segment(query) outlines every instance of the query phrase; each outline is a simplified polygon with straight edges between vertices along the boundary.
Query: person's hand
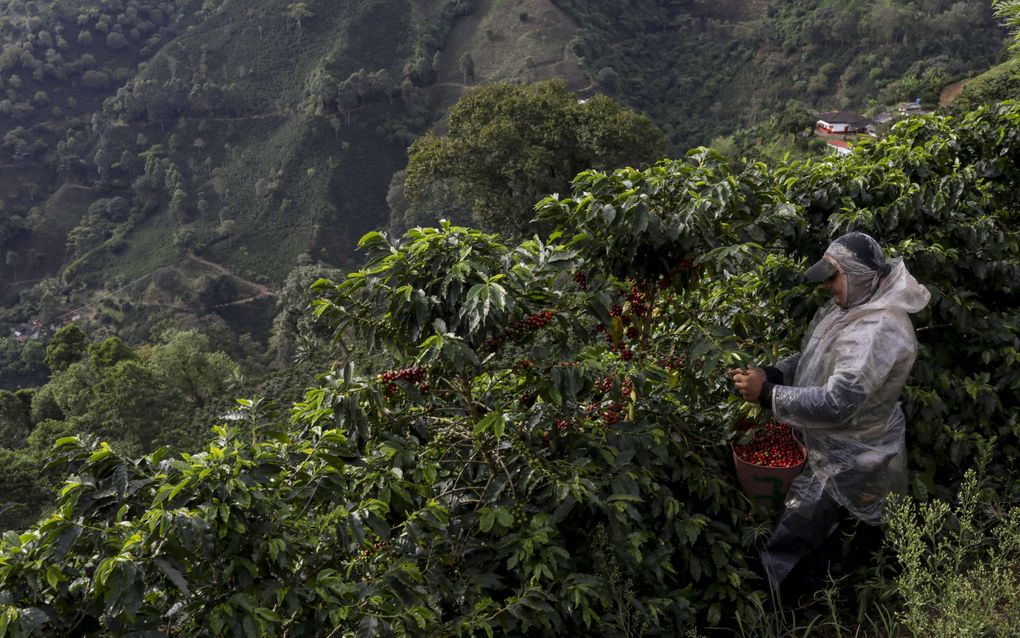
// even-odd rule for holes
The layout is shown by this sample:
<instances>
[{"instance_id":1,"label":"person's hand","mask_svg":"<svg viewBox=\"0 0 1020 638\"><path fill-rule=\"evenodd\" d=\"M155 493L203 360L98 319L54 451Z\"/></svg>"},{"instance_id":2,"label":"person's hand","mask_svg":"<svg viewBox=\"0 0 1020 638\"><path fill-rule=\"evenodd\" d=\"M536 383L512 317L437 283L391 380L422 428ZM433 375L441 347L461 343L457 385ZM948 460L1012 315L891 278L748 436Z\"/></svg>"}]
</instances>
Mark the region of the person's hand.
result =
<instances>
[{"instance_id":1,"label":"person's hand","mask_svg":"<svg viewBox=\"0 0 1020 638\"><path fill-rule=\"evenodd\" d=\"M763 369L753 366L748 366L747 370L735 369L729 370L727 374L732 378L736 389L745 401L754 403L757 402L763 385L766 379L765 373Z\"/></svg>"}]
</instances>

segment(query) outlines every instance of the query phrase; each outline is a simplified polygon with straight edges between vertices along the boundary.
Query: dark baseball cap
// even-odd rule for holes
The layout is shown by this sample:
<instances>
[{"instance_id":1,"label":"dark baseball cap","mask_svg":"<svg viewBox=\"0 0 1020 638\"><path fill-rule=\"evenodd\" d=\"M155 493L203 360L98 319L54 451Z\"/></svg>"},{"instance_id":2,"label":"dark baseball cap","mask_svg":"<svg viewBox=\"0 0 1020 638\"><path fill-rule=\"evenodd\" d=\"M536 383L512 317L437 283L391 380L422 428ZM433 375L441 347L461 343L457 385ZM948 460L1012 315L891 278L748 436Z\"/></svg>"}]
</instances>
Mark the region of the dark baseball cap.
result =
<instances>
[{"instance_id":1,"label":"dark baseball cap","mask_svg":"<svg viewBox=\"0 0 1020 638\"><path fill-rule=\"evenodd\" d=\"M852 253L854 260L863 265L867 269L880 272L883 276L888 274L890 268L886 262L882 249L878 242L867 234L855 231L843 235L834 240L826 251L827 254L831 252L834 246L839 246ZM804 276L807 281L813 283L821 283L839 271L830 261L822 258L805 271ZM836 251L837 256L843 251Z\"/></svg>"},{"instance_id":2,"label":"dark baseball cap","mask_svg":"<svg viewBox=\"0 0 1020 638\"><path fill-rule=\"evenodd\" d=\"M804 278L811 283L820 283L826 280L838 272L837 268L830 262L822 257L804 272Z\"/></svg>"}]
</instances>

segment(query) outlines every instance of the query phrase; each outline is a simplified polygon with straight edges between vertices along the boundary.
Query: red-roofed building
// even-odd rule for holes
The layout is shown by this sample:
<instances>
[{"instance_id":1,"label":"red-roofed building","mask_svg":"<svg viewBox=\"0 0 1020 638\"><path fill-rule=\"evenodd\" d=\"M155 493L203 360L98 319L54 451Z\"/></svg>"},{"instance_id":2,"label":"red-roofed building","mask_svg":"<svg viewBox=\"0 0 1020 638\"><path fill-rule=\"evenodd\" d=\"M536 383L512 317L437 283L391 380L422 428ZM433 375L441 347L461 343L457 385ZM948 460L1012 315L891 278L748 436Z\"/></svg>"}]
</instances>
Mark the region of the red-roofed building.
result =
<instances>
[{"instance_id":1,"label":"red-roofed building","mask_svg":"<svg viewBox=\"0 0 1020 638\"><path fill-rule=\"evenodd\" d=\"M820 132L826 134L855 134L865 132L868 125L871 124L870 120L856 113L848 111L833 111L820 114L816 124L816 129Z\"/></svg>"},{"instance_id":2,"label":"red-roofed building","mask_svg":"<svg viewBox=\"0 0 1020 638\"><path fill-rule=\"evenodd\" d=\"M840 140L828 140L827 145L830 149L841 155L846 155L851 153L852 149L846 141Z\"/></svg>"}]
</instances>

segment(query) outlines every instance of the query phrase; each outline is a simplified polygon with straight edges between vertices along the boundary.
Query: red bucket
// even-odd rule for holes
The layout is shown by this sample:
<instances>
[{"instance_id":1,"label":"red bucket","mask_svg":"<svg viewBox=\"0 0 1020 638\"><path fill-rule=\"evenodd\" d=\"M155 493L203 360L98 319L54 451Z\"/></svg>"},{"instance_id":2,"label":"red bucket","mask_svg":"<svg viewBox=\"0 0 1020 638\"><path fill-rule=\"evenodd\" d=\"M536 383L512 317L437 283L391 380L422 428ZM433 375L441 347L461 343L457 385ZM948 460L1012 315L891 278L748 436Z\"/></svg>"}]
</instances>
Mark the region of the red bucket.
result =
<instances>
[{"instance_id":1,"label":"red bucket","mask_svg":"<svg viewBox=\"0 0 1020 638\"><path fill-rule=\"evenodd\" d=\"M730 444L738 482L743 492L755 502L767 507L776 508L781 506L793 481L803 470L806 459L806 448L795 438L787 425L783 423L777 424L772 422L760 427L753 442L745 446ZM794 450L799 454L799 461L791 465L777 467L768 463L788 463L792 461L788 453ZM754 426L754 422L744 421L736 425L739 430L746 430ZM782 447L777 455L769 446L775 445L778 440ZM776 455L775 462L764 457ZM792 460L796 461L797 453ZM761 452L754 456L755 451ZM755 460L748 460L753 456Z\"/></svg>"}]
</instances>

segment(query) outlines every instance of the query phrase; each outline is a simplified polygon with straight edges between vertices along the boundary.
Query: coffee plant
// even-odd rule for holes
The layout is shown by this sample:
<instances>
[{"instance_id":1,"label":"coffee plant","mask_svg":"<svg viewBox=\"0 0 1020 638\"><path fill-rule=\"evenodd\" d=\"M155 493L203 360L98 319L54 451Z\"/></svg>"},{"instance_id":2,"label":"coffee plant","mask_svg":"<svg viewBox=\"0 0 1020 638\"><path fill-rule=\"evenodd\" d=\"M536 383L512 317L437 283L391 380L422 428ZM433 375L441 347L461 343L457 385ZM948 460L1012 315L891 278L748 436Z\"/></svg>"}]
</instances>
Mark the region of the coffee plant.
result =
<instances>
[{"instance_id":1,"label":"coffee plant","mask_svg":"<svg viewBox=\"0 0 1020 638\"><path fill-rule=\"evenodd\" d=\"M314 313L331 334L335 365L317 378L287 419L251 399L215 429L205 450L172 458L162 451L139 459L125 458L100 442L77 437L57 441L52 464L67 476L51 514L23 533L8 532L0 542L0 636L200 635L221 636L681 635L690 628L751 626L764 593L751 568L766 518L735 486L730 447L734 425L755 411L733 394L723 372L737 365L768 363L794 350L822 293L799 283L803 267L836 235L855 228L873 233L933 291L933 302L917 320L920 354L906 399L915 494L950 493L979 454L1003 495L1017 488L1018 319L1017 315L1020 107L1009 102L955 119L932 116L910 120L845 159L780 165L728 164L706 148L648 169L579 174L571 194L538 203L539 216L560 229L547 239L506 246L498 237L445 223L396 238L372 232L360 241L368 261L341 281L319 280Z\"/></svg>"}]
</instances>

